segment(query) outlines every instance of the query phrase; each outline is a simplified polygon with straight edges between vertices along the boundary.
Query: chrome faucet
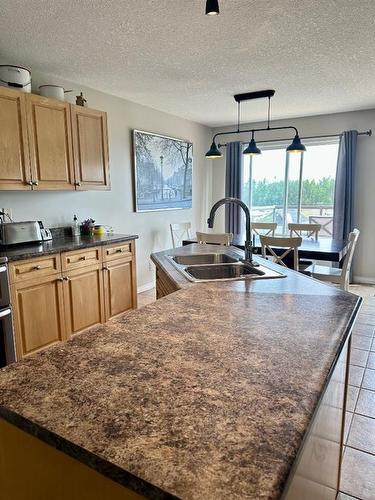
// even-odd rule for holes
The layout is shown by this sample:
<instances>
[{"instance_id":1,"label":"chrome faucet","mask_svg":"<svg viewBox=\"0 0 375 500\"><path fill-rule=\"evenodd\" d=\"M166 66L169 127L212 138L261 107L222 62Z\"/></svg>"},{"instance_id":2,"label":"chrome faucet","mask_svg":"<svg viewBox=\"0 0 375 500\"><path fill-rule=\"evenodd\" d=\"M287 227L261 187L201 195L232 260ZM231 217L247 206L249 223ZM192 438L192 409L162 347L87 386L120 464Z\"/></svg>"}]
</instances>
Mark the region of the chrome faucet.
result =
<instances>
[{"instance_id":1,"label":"chrome faucet","mask_svg":"<svg viewBox=\"0 0 375 500\"><path fill-rule=\"evenodd\" d=\"M245 252L245 261L250 264L254 266L258 266L258 263L254 262L252 257L253 251L252 252L251 233L251 224L250 213L249 209L245 203L241 200L237 198L230 197L226 197L216 202L211 209L210 214L208 220L207 218L208 227L212 229L214 224L215 213L220 206L231 203L238 205L242 208L245 214L246 220L246 229Z\"/></svg>"}]
</instances>

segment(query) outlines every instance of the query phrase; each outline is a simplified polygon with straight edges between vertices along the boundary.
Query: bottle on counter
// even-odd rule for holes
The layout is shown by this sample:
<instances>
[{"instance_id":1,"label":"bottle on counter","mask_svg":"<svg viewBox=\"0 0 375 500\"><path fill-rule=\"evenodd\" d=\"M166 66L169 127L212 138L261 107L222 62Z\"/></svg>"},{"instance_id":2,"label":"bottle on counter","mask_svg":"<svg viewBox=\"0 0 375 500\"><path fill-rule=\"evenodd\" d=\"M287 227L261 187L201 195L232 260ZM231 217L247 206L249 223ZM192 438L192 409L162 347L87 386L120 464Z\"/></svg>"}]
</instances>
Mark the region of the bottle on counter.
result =
<instances>
[{"instance_id":1,"label":"bottle on counter","mask_svg":"<svg viewBox=\"0 0 375 500\"><path fill-rule=\"evenodd\" d=\"M80 231L80 225L79 223L76 215L75 214L73 218L72 231L72 236L80 236L81 232Z\"/></svg>"}]
</instances>

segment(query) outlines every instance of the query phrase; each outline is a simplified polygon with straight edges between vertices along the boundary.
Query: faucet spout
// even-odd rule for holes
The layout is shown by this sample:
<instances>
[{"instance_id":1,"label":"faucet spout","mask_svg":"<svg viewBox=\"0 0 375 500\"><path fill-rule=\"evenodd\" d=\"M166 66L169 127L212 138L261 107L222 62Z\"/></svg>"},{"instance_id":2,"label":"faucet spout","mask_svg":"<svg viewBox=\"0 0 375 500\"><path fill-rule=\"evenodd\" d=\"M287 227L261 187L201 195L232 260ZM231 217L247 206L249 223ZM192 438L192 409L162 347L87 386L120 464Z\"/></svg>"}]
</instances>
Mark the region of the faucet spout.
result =
<instances>
[{"instance_id":1,"label":"faucet spout","mask_svg":"<svg viewBox=\"0 0 375 500\"><path fill-rule=\"evenodd\" d=\"M251 221L249 208L247 206L243 201L237 198L231 197L226 197L219 200L212 206L207 222L209 228L213 228L214 224L215 216L217 210L220 206L231 203L240 206L243 210L245 214L246 224L246 229L245 252L245 261L249 263L254 266L259 265L253 261L253 252L251 240Z\"/></svg>"}]
</instances>

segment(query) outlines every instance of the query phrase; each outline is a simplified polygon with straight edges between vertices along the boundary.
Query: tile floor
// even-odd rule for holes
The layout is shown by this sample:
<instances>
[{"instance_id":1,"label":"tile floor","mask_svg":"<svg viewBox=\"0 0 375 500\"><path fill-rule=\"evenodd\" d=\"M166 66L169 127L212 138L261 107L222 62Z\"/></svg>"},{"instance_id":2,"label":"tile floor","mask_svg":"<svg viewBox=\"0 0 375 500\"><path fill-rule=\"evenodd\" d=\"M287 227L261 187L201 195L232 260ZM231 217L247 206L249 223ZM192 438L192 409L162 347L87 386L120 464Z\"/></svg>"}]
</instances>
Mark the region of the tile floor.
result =
<instances>
[{"instance_id":1,"label":"tile floor","mask_svg":"<svg viewBox=\"0 0 375 500\"><path fill-rule=\"evenodd\" d=\"M353 330L353 334L348 394L348 406L346 416L345 448L342 467L341 490L338 500L348 500L352 499L367 500L375 500L375 338L374 334L375 328L375 286L364 286L352 285L350 291L363 297L364 301L362 308ZM138 295L138 308L142 307L156 300L154 288Z\"/></svg>"},{"instance_id":2,"label":"tile floor","mask_svg":"<svg viewBox=\"0 0 375 500\"><path fill-rule=\"evenodd\" d=\"M351 360L349 376L348 410L346 416L345 448L342 466L341 488L342 492L338 500L348 500L353 498L363 500L375 500L375 340L374 336L375 324L375 286L359 286L353 285L350 291L362 296L364 300L363 305L353 330Z\"/></svg>"}]
</instances>

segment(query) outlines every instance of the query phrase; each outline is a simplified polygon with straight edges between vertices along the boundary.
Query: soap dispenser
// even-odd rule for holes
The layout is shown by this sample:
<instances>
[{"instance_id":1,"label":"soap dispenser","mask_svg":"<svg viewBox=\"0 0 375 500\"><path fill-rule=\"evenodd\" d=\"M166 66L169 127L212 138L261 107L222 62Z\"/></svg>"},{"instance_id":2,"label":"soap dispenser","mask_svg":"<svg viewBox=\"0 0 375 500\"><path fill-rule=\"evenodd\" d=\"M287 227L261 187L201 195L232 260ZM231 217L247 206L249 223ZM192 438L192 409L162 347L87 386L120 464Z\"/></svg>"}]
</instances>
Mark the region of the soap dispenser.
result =
<instances>
[{"instance_id":1,"label":"soap dispenser","mask_svg":"<svg viewBox=\"0 0 375 500\"><path fill-rule=\"evenodd\" d=\"M80 236L80 225L77 219L77 217L75 214L73 218L72 231L72 236Z\"/></svg>"}]
</instances>

